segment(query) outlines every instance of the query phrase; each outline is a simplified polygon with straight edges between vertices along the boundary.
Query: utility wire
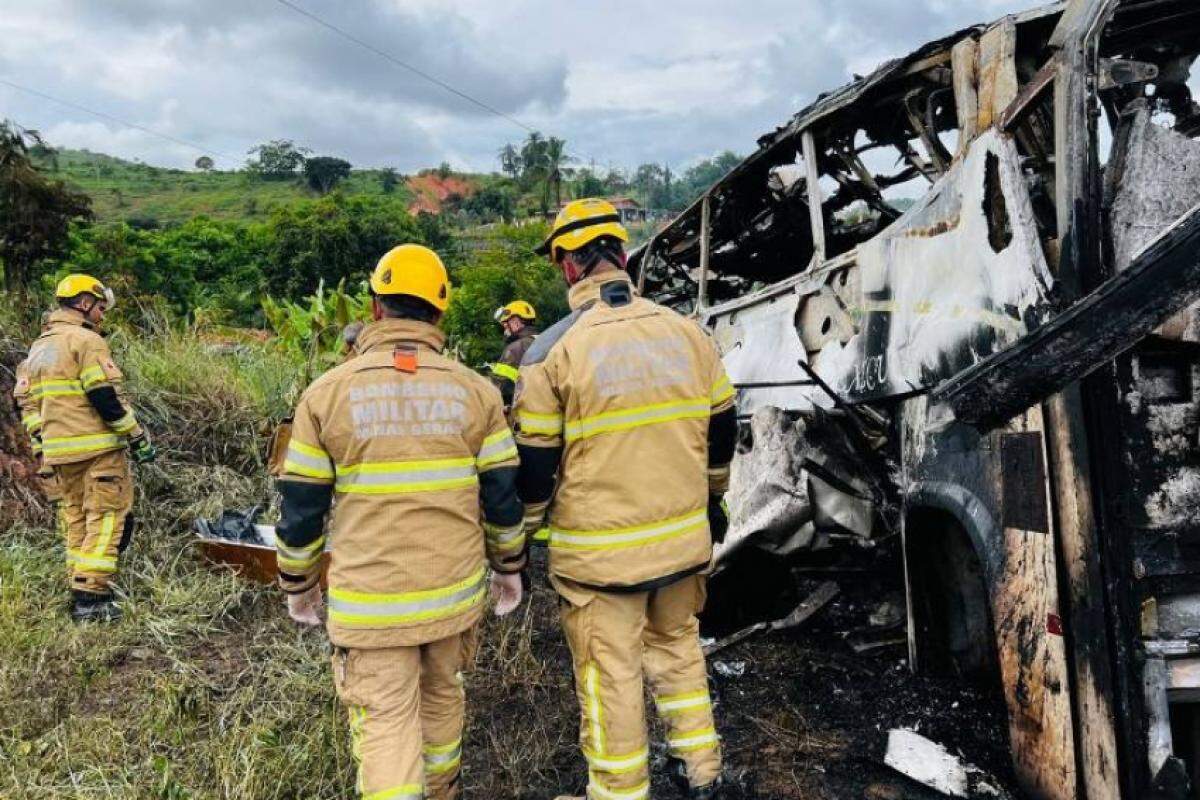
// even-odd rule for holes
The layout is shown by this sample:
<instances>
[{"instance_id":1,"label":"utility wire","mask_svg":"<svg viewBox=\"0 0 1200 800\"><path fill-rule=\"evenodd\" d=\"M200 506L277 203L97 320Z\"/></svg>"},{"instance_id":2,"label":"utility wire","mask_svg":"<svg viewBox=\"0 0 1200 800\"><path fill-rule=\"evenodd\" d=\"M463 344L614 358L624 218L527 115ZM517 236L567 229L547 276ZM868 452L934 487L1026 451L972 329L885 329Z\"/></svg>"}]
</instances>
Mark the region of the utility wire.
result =
<instances>
[{"instance_id":1,"label":"utility wire","mask_svg":"<svg viewBox=\"0 0 1200 800\"><path fill-rule=\"evenodd\" d=\"M274 0L279 4L303 16L347 40L364 48L370 52L426 80L484 110L530 133L538 132L535 128L481 100L457 88L445 81L368 43L336 25L297 5L289 0ZM567 153L577 160L585 160L577 154Z\"/></svg>"},{"instance_id":2,"label":"utility wire","mask_svg":"<svg viewBox=\"0 0 1200 800\"><path fill-rule=\"evenodd\" d=\"M309 19L319 25L383 58L388 61L497 116L529 132L536 130L516 118L432 75L378 48L314 14L288 0L274 0L278 3Z\"/></svg>"},{"instance_id":3,"label":"utility wire","mask_svg":"<svg viewBox=\"0 0 1200 800\"><path fill-rule=\"evenodd\" d=\"M213 150L186 140L101 112L86 107L70 101L63 100L40 91L14 83L4 78L0 78L0 85L4 85L14 89L96 117L120 125L146 133L173 143L193 149L207 154L229 159L235 162L240 161L241 157Z\"/></svg>"}]
</instances>

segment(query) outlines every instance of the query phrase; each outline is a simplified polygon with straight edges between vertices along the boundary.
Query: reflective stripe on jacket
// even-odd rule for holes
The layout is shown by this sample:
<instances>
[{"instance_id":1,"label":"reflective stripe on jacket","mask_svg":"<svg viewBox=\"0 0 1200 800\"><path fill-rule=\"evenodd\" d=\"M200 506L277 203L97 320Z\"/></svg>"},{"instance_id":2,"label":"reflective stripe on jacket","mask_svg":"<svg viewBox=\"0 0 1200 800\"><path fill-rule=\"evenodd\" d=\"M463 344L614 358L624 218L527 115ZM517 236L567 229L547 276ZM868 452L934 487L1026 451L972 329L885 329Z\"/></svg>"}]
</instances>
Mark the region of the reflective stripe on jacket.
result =
<instances>
[{"instance_id":1,"label":"reflective stripe on jacket","mask_svg":"<svg viewBox=\"0 0 1200 800\"><path fill-rule=\"evenodd\" d=\"M732 407L734 394L713 340L694 322L648 300L635 296L627 275L608 273L579 282L569 293L573 315L544 333L526 356L514 406L518 441L533 470L540 451L562 450L557 484L548 510L552 572L562 577L591 586L632 586L706 565L712 554L708 524L709 474L708 432L710 417ZM526 532L540 523L540 508L531 502L527 510Z\"/></svg>"},{"instance_id":2,"label":"reflective stripe on jacket","mask_svg":"<svg viewBox=\"0 0 1200 800\"><path fill-rule=\"evenodd\" d=\"M107 424L88 398L88 393L111 387L120 395L122 376L103 337L84 326L83 314L69 309L60 309L49 316L47 329L35 340L19 374L14 392L28 431L38 436L46 464L73 463L126 447L129 437L139 435L142 430L121 397L125 415Z\"/></svg>"},{"instance_id":3,"label":"reflective stripe on jacket","mask_svg":"<svg viewBox=\"0 0 1200 800\"><path fill-rule=\"evenodd\" d=\"M280 484L284 497L283 519L279 527L278 562L285 591L300 591L316 582L325 536L321 518L336 495L330 525L329 628L332 641L342 647L394 647L435 641L466 629L478 619L486 596L486 565L512 572L524 565L522 510L515 494L517 451L496 389L485 379L440 353L445 335L432 325L393 318L368 325L357 342L358 356L320 377L304 394L297 409Z\"/></svg>"}]
</instances>

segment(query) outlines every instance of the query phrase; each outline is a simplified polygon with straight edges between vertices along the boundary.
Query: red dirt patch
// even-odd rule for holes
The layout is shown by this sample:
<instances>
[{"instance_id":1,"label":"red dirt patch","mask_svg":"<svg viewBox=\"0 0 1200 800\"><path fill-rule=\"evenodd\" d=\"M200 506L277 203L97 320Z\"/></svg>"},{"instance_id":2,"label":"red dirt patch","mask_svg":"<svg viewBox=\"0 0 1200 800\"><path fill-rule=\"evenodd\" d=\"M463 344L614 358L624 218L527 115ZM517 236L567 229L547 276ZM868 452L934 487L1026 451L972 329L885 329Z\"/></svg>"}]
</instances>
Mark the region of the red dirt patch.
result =
<instances>
[{"instance_id":1,"label":"red dirt patch","mask_svg":"<svg viewBox=\"0 0 1200 800\"><path fill-rule=\"evenodd\" d=\"M452 175L442 179L435 173L430 172L408 178L408 186L414 195L415 199L408 209L410 213L415 215L422 212L436 214L442 211L444 203L451 197L467 198L474 194L477 188L474 183L464 178Z\"/></svg>"}]
</instances>

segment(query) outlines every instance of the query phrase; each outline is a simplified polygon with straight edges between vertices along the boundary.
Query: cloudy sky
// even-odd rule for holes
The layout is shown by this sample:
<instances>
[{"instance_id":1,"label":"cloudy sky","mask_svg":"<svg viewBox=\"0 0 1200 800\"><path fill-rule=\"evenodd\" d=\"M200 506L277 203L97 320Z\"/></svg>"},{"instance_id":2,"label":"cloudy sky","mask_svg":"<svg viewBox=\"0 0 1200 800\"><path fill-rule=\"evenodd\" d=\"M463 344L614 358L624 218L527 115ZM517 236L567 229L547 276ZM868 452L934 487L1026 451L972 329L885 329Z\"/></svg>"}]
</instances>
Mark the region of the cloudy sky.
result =
<instances>
[{"instance_id":1,"label":"cloudy sky","mask_svg":"<svg viewBox=\"0 0 1200 800\"><path fill-rule=\"evenodd\" d=\"M725 149L749 153L755 139L823 92L929 39L1036 4L1030 0L661 0L641 3L586 0L287 0L532 128L565 138L580 161L627 168L648 161L684 166ZM497 149L526 135L521 128L339 36L275 0L0 0L0 115L41 131L54 145L86 148L159 165L191 166L200 151L9 87L11 82L211 150L220 168L238 167L253 144L288 137L320 153L343 156L358 166L394 166L405 172L447 161L459 169L495 170Z\"/></svg>"}]
</instances>

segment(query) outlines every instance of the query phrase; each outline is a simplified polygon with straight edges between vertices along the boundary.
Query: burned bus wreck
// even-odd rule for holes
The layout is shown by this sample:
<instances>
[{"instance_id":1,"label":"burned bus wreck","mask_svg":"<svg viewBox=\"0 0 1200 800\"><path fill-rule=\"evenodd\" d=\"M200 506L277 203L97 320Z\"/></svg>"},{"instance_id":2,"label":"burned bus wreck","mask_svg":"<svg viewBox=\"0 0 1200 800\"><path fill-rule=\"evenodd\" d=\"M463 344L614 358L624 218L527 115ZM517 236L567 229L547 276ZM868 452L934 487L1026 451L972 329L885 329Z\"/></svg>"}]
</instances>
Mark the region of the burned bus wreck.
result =
<instances>
[{"instance_id":1,"label":"burned bus wreck","mask_svg":"<svg viewBox=\"0 0 1200 800\"><path fill-rule=\"evenodd\" d=\"M643 293L695 316L713 331L738 390L745 431L734 478L733 526L721 559L750 547L785 557L899 537L905 572L911 664L998 677L1004 688L1014 769L1029 796L1041 798L1189 797L1200 780L1200 368L1200 112L1194 63L1200 50L1200 5L1191 0L1072 0L954 33L823 97L758 142L758 149L636 253L631 264Z\"/></svg>"}]
</instances>

